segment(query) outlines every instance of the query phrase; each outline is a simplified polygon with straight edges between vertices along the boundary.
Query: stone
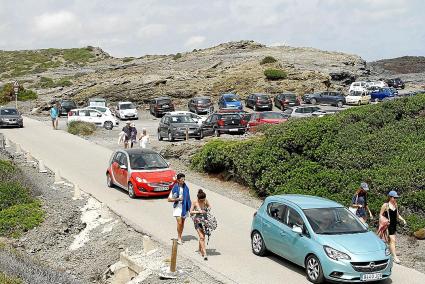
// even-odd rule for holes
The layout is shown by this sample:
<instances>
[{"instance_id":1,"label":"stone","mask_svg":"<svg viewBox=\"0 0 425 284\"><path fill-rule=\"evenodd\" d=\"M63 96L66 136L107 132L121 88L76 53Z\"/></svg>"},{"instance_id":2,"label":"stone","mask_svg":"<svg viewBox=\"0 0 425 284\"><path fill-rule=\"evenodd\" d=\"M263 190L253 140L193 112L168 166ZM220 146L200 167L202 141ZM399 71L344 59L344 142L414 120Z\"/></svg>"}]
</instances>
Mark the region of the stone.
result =
<instances>
[{"instance_id":1,"label":"stone","mask_svg":"<svg viewBox=\"0 0 425 284\"><path fill-rule=\"evenodd\" d=\"M417 239L421 240L424 240L425 238L425 228L421 228L423 229L420 229L413 233L415 234L413 234Z\"/></svg>"}]
</instances>

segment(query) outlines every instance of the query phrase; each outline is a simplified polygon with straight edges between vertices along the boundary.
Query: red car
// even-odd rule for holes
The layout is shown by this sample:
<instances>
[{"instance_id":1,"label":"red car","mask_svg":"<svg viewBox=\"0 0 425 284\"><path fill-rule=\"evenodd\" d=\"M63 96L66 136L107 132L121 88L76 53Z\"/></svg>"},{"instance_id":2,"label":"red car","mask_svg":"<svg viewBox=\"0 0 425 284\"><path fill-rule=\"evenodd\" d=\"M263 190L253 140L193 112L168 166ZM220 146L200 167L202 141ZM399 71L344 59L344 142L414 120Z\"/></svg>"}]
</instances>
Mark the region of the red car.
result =
<instances>
[{"instance_id":1,"label":"red car","mask_svg":"<svg viewBox=\"0 0 425 284\"><path fill-rule=\"evenodd\" d=\"M115 185L128 191L130 198L134 198L138 196L150 197L151 196L164 196L168 195L174 184L176 177L176 172L169 167L169 165L163 157L155 151L146 149L125 149L115 151L111 157L108 168L106 172L107 182L108 187L114 187Z\"/></svg>"},{"instance_id":2,"label":"red car","mask_svg":"<svg viewBox=\"0 0 425 284\"><path fill-rule=\"evenodd\" d=\"M285 122L289 119L283 113L279 112L268 111L268 112L255 113L249 114L250 118L247 125L248 125L248 129L250 129L251 130L260 125L267 124L276 124L284 122Z\"/></svg>"}]
</instances>

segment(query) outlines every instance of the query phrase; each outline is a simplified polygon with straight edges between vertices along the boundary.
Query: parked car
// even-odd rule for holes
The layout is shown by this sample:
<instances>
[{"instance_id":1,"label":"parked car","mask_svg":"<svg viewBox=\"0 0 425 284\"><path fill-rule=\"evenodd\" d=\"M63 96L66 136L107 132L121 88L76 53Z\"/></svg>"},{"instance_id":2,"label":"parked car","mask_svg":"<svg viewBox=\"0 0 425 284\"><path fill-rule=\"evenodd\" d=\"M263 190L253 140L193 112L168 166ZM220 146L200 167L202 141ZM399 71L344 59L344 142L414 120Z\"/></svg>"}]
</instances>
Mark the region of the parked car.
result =
<instances>
[{"instance_id":1,"label":"parked car","mask_svg":"<svg viewBox=\"0 0 425 284\"><path fill-rule=\"evenodd\" d=\"M370 81L366 82L368 87L376 87L383 88L388 87L387 83L381 80L379 81Z\"/></svg>"},{"instance_id":2,"label":"parked car","mask_svg":"<svg viewBox=\"0 0 425 284\"><path fill-rule=\"evenodd\" d=\"M281 93L283 94L279 94L274 97L274 104L275 106L283 111L285 108L289 107L298 106L300 105L300 101L298 97L295 94L291 93Z\"/></svg>"},{"instance_id":3,"label":"parked car","mask_svg":"<svg viewBox=\"0 0 425 284\"><path fill-rule=\"evenodd\" d=\"M305 103L318 104L316 103L323 104L327 104L334 105L338 107L342 107L346 102L345 98L342 93L338 92L328 91L324 92L322 92L311 94L307 94L303 96L303 99Z\"/></svg>"},{"instance_id":4,"label":"parked car","mask_svg":"<svg viewBox=\"0 0 425 284\"><path fill-rule=\"evenodd\" d=\"M108 116L113 116L113 113L110 108L106 107L96 106L88 106L84 108L87 109L94 109L101 112L102 113Z\"/></svg>"},{"instance_id":5,"label":"parked car","mask_svg":"<svg viewBox=\"0 0 425 284\"><path fill-rule=\"evenodd\" d=\"M171 99L172 98L166 97L160 97L152 100L151 99L149 107L150 109L150 113L156 117L158 117L166 113L167 112L171 112L175 110L175 108L174 104Z\"/></svg>"},{"instance_id":6,"label":"parked car","mask_svg":"<svg viewBox=\"0 0 425 284\"><path fill-rule=\"evenodd\" d=\"M264 110L272 110L273 106L271 98L268 95L264 94L254 93L256 94L252 94L247 97L245 103L247 108L251 108L255 111Z\"/></svg>"},{"instance_id":7,"label":"parked car","mask_svg":"<svg viewBox=\"0 0 425 284\"><path fill-rule=\"evenodd\" d=\"M377 102L380 101L387 100L391 100L395 98L395 96L393 92L390 88L380 88L380 89L372 91L370 94L371 96L371 101Z\"/></svg>"},{"instance_id":8,"label":"parked car","mask_svg":"<svg viewBox=\"0 0 425 284\"><path fill-rule=\"evenodd\" d=\"M219 109L234 109L243 110L243 106L241 101L237 95L229 93L230 94L225 94L221 95L219 99L218 104Z\"/></svg>"},{"instance_id":9,"label":"parked car","mask_svg":"<svg viewBox=\"0 0 425 284\"><path fill-rule=\"evenodd\" d=\"M370 102L371 97L369 93L370 92L351 91L347 97L346 95L346 104L351 105L356 105L369 104Z\"/></svg>"},{"instance_id":10,"label":"parked car","mask_svg":"<svg viewBox=\"0 0 425 284\"><path fill-rule=\"evenodd\" d=\"M249 119L247 120L248 116L244 119L248 121L247 124L248 129L252 129L260 125L267 124L277 124L288 121L288 117L281 112L277 112L269 111L268 112L254 113L249 114Z\"/></svg>"},{"instance_id":11,"label":"parked car","mask_svg":"<svg viewBox=\"0 0 425 284\"><path fill-rule=\"evenodd\" d=\"M196 122L199 124L197 125L202 125L202 123L206 120L207 116L203 116L187 111L172 111L174 112L169 112L165 114L176 115L186 115L190 117Z\"/></svg>"},{"instance_id":12,"label":"parked car","mask_svg":"<svg viewBox=\"0 0 425 284\"><path fill-rule=\"evenodd\" d=\"M67 99L63 99L58 103L60 104L59 109L59 116L65 115L66 117L68 113L68 112L73 109L76 109L77 107L76 103L72 100Z\"/></svg>"},{"instance_id":13,"label":"parked car","mask_svg":"<svg viewBox=\"0 0 425 284\"><path fill-rule=\"evenodd\" d=\"M132 102L126 101L128 102L118 102L117 107L115 112L115 116L118 118L122 120L125 119L138 119L138 112L136 106Z\"/></svg>"},{"instance_id":14,"label":"parked car","mask_svg":"<svg viewBox=\"0 0 425 284\"><path fill-rule=\"evenodd\" d=\"M102 98L90 98L88 101L88 105L86 106L101 107L106 107L107 105L106 103L106 99Z\"/></svg>"},{"instance_id":15,"label":"parked car","mask_svg":"<svg viewBox=\"0 0 425 284\"><path fill-rule=\"evenodd\" d=\"M157 133L159 142L163 140L163 138L168 138L168 141L175 141L175 139L186 139L186 130L189 137L193 137L200 140L201 136L200 127L196 121L191 118L191 116L187 115L176 114L166 113L162 118L159 124Z\"/></svg>"},{"instance_id":16,"label":"parked car","mask_svg":"<svg viewBox=\"0 0 425 284\"><path fill-rule=\"evenodd\" d=\"M217 137L224 133L234 133L241 134L245 133L247 124L247 120L244 119L244 114L240 113L236 113L228 112L222 113L218 112L220 113L215 113L209 116L206 120L201 127L201 138L208 136L214 135Z\"/></svg>"},{"instance_id":17,"label":"parked car","mask_svg":"<svg viewBox=\"0 0 425 284\"><path fill-rule=\"evenodd\" d=\"M211 99L208 97L195 97L191 99L190 99L188 103L188 107L189 111L197 114L201 113L205 113L212 112L214 109Z\"/></svg>"},{"instance_id":18,"label":"parked car","mask_svg":"<svg viewBox=\"0 0 425 284\"><path fill-rule=\"evenodd\" d=\"M315 283L322 283L326 280L353 283L385 279L390 277L393 263L388 246L373 232L369 231L365 225L352 213L342 205L333 201L323 198L305 195L280 195L268 197L254 215L251 230L251 237L252 251L255 255L262 256L270 251L304 268L309 281Z\"/></svg>"},{"instance_id":19,"label":"parked car","mask_svg":"<svg viewBox=\"0 0 425 284\"><path fill-rule=\"evenodd\" d=\"M367 91L368 84L366 82L362 81L357 81L359 82L355 82L351 83L351 84L348 91L349 93L353 91L358 91L362 92Z\"/></svg>"},{"instance_id":20,"label":"parked car","mask_svg":"<svg viewBox=\"0 0 425 284\"><path fill-rule=\"evenodd\" d=\"M396 78L392 79L388 79L386 82L389 87L393 87L397 89L404 89L405 87L405 83L399 78Z\"/></svg>"},{"instance_id":21,"label":"parked car","mask_svg":"<svg viewBox=\"0 0 425 284\"><path fill-rule=\"evenodd\" d=\"M3 127L8 126L13 126L21 128L23 127L23 119L21 114L16 108L12 107L0 107L0 128Z\"/></svg>"},{"instance_id":22,"label":"parked car","mask_svg":"<svg viewBox=\"0 0 425 284\"><path fill-rule=\"evenodd\" d=\"M85 108L83 109L75 109L71 110L68 114L68 118L67 123L69 123L73 121L82 121L86 122L93 123L98 126L104 127L106 129L111 130L116 125L118 125L118 122L115 117L106 113L103 113L95 109Z\"/></svg>"},{"instance_id":23,"label":"parked car","mask_svg":"<svg viewBox=\"0 0 425 284\"><path fill-rule=\"evenodd\" d=\"M157 196L167 196L172 188L176 178L176 172L169 167L169 165L163 157L153 150L136 148L138 149L128 149L118 150L113 153L110 159L106 172L107 186L112 187L117 186L127 191L130 198L134 198L138 196L152 197Z\"/></svg>"},{"instance_id":24,"label":"parked car","mask_svg":"<svg viewBox=\"0 0 425 284\"><path fill-rule=\"evenodd\" d=\"M394 95L397 96L399 95L399 93L397 89L393 87L389 87L389 88Z\"/></svg>"},{"instance_id":25,"label":"parked car","mask_svg":"<svg viewBox=\"0 0 425 284\"><path fill-rule=\"evenodd\" d=\"M287 108L283 113L283 114L291 118L302 118L316 116L321 117L327 114L326 112L322 111L319 107L315 106L297 106L299 107Z\"/></svg>"}]
</instances>

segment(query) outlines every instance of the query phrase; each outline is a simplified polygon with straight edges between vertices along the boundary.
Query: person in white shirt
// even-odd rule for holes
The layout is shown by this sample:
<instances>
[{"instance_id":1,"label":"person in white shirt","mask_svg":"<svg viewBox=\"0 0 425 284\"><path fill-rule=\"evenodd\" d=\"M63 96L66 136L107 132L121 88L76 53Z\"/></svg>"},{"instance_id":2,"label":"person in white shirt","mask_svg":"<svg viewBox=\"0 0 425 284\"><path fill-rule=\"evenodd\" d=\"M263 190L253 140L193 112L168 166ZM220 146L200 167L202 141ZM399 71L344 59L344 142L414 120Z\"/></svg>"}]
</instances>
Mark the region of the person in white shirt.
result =
<instances>
[{"instance_id":1,"label":"person in white shirt","mask_svg":"<svg viewBox=\"0 0 425 284\"><path fill-rule=\"evenodd\" d=\"M146 128L143 128L142 130L142 134L139 139L140 143L140 147L143 148L147 148L147 146L149 142L149 135L147 133Z\"/></svg>"}]
</instances>

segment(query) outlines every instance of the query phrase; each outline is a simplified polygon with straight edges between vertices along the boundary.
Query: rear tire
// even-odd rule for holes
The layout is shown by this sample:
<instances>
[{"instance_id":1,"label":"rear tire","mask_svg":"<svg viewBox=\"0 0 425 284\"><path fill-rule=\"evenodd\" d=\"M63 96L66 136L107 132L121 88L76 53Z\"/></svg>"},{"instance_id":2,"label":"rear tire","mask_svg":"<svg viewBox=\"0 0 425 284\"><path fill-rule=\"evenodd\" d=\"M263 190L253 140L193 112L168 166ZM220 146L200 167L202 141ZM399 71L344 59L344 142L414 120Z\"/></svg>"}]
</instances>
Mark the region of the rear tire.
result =
<instances>
[{"instance_id":1,"label":"rear tire","mask_svg":"<svg viewBox=\"0 0 425 284\"><path fill-rule=\"evenodd\" d=\"M265 256L267 252L267 250L264 241L261 235L258 231L254 231L252 234L251 239L251 243L252 251L255 255L260 256Z\"/></svg>"},{"instance_id":2,"label":"rear tire","mask_svg":"<svg viewBox=\"0 0 425 284\"><path fill-rule=\"evenodd\" d=\"M215 129L214 132L214 136L216 137L220 137L220 131L217 129Z\"/></svg>"},{"instance_id":3,"label":"rear tire","mask_svg":"<svg viewBox=\"0 0 425 284\"><path fill-rule=\"evenodd\" d=\"M158 139L158 141L162 141L163 139L161 135L159 129L158 131L158 135L157 133Z\"/></svg>"},{"instance_id":4,"label":"rear tire","mask_svg":"<svg viewBox=\"0 0 425 284\"><path fill-rule=\"evenodd\" d=\"M320 261L319 260L315 255L311 255L307 257L305 265L306 269L307 278L310 282L315 283L323 283L324 281L324 277L323 272Z\"/></svg>"},{"instance_id":5,"label":"rear tire","mask_svg":"<svg viewBox=\"0 0 425 284\"><path fill-rule=\"evenodd\" d=\"M175 140L171 132L168 132L168 139L170 142L174 142Z\"/></svg>"},{"instance_id":6,"label":"rear tire","mask_svg":"<svg viewBox=\"0 0 425 284\"><path fill-rule=\"evenodd\" d=\"M337 103L337 107L340 108L344 107L343 106L343 102L342 101L338 101Z\"/></svg>"},{"instance_id":7,"label":"rear tire","mask_svg":"<svg viewBox=\"0 0 425 284\"><path fill-rule=\"evenodd\" d=\"M134 187L132 183L130 181L128 184L128 194L131 199L134 199L136 196L134 191Z\"/></svg>"},{"instance_id":8,"label":"rear tire","mask_svg":"<svg viewBox=\"0 0 425 284\"><path fill-rule=\"evenodd\" d=\"M310 103L314 105L318 104L317 103L317 100L313 98L313 99L310 100Z\"/></svg>"},{"instance_id":9,"label":"rear tire","mask_svg":"<svg viewBox=\"0 0 425 284\"><path fill-rule=\"evenodd\" d=\"M104 124L104 128L108 130L112 130L113 128L113 123L110 121L106 121Z\"/></svg>"}]
</instances>

